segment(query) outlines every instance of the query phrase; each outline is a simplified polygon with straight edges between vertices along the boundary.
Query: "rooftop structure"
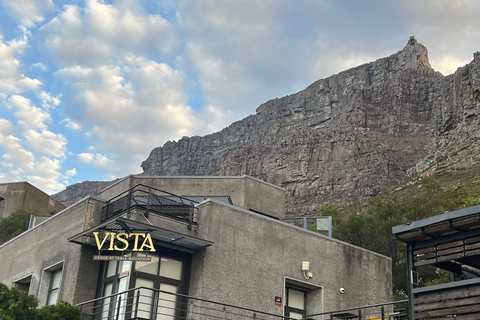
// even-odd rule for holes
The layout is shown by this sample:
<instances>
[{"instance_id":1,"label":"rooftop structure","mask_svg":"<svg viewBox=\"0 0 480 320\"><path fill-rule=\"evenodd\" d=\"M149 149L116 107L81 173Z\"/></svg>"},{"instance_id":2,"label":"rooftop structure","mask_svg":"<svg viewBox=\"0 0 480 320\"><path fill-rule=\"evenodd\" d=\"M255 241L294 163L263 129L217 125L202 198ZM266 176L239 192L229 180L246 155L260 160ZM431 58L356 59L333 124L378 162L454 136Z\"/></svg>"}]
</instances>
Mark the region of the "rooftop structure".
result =
<instances>
[{"instance_id":1,"label":"rooftop structure","mask_svg":"<svg viewBox=\"0 0 480 320\"><path fill-rule=\"evenodd\" d=\"M393 233L397 239L406 243L407 247L407 255L409 294L409 319L437 319L445 317L459 319L480 319L480 206L475 206L416 221L408 225L401 225L393 228ZM443 284L424 286L418 278L417 269L428 266L432 266L452 272L451 282Z\"/></svg>"},{"instance_id":2,"label":"rooftop structure","mask_svg":"<svg viewBox=\"0 0 480 320\"><path fill-rule=\"evenodd\" d=\"M13 182L11 183L0 183L0 219L6 217L7 217L17 210L23 208L34 208L47 211L57 212L65 208L65 205L53 199L45 193L27 182Z\"/></svg>"}]
</instances>

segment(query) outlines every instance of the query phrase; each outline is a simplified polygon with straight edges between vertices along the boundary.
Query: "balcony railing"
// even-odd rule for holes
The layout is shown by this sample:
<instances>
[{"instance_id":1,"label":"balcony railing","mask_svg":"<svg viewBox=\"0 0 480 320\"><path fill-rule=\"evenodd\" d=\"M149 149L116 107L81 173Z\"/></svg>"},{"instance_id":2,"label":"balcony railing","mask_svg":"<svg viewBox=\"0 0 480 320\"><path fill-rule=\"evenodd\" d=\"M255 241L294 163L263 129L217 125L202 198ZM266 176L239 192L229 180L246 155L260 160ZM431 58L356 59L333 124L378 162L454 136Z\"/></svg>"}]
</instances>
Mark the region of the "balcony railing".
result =
<instances>
[{"instance_id":1,"label":"balcony railing","mask_svg":"<svg viewBox=\"0 0 480 320\"><path fill-rule=\"evenodd\" d=\"M207 300L160 290L143 287L139 287L121 293L115 294L78 304L82 312L84 320L128 320L132 319L151 320L245 320L294 320L287 317L232 305L215 302Z\"/></svg>"},{"instance_id":2,"label":"balcony railing","mask_svg":"<svg viewBox=\"0 0 480 320\"><path fill-rule=\"evenodd\" d=\"M175 219L187 222L191 225L196 223L195 219L194 205L199 202L189 199L161 190L140 184L139 184L108 200L102 211L102 221L124 214L129 214L134 210L141 210L147 218L150 213L166 216Z\"/></svg>"}]
</instances>

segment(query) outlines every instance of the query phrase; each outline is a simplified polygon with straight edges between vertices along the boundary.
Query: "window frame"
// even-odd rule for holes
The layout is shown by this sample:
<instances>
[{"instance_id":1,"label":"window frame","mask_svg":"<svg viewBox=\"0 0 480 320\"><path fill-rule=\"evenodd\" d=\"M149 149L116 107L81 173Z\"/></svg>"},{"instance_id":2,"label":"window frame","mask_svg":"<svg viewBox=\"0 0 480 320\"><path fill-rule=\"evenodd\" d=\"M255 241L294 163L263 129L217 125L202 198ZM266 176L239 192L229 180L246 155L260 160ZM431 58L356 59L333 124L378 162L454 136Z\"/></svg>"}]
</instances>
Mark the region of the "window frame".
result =
<instances>
[{"instance_id":1,"label":"window frame","mask_svg":"<svg viewBox=\"0 0 480 320\"><path fill-rule=\"evenodd\" d=\"M49 284L46 297L45 305L54 305L58 303L59 302L60 294L61 289L63 280L63 263L62 263L56 268L45 271L50 273L49 274ZM52 296L53 292L56 292L56 297L55 301L51 303L50 300ZM56 279L57 274L59 278L57 287L53 287L55 283L54 283Z\"/></svg>"}]
</instances>

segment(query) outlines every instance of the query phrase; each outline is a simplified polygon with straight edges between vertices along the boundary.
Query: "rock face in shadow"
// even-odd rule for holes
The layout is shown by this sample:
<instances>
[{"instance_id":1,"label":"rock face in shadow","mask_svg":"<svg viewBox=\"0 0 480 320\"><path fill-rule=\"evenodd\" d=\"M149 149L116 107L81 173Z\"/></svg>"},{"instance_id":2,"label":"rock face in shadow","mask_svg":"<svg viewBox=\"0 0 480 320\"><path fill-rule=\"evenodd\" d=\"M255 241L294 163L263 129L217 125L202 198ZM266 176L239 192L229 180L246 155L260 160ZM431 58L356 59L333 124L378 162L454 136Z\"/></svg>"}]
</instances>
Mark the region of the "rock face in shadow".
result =
<instances>
[{"instance_id":1,"label":"rock face in shadow","mask_svg":"<svg viewBox=\"0 0 480 320\"><path fill-rule=\"evenodd\" d=\"M251 115L216 133L201 137L186 137L154 149L142 165L145 175L236 175L247 174L286 188L288 215L315 214L318 207L326 201L343 206L372 197L386 187L393 186L420 174L465 168L479 161L480 153L479 139L480 79L480 55L475 53L473 61L453 74L445 77L433 70L428 61L428 50L412 37L401 51L388 57L350 69L325 79L319 80L300 92L264 103Z\"/></svg>"}]
</instances>

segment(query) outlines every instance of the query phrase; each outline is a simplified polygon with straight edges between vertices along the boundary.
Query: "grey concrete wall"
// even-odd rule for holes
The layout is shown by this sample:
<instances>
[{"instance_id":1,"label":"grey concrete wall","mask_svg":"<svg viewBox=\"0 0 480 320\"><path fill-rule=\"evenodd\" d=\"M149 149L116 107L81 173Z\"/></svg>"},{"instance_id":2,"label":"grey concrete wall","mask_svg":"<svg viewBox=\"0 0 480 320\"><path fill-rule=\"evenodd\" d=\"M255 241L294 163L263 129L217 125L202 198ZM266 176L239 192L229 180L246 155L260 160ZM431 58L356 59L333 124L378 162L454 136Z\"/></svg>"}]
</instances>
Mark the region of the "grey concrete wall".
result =
<instances>
[{"instance_id":1,"label":"grey concrete wall","mask_svg":"<svg viewBox=\"0 0 480 320\"><path fill-rule=\"evenodd\" d=\"M65 205L51 198L47 194L26 182L17 182L13 183L0 183L0 196L5 198L5 209L3 217L7 217L12 213L21 208L34 208L47 211L52 211L57 212L65 208Z\"/></svg>"},{"instance_id":2,"label":"grey concrete wall","mask_svg":"<svg viewBox=\"0 0 480 320\"><path fill-rule=\"evenodd\" d=\"M215 196L230 196L234 205L246 209L252 209L280 218L284 218L285 204L285 190L281 188L248 176L228 177L160 177L132 176L106 189L98 196L107 200L113 198L121 192L137 184L143 184L181 196L200 196L204 197Z\"/></svg>"},{"instance_id":3,"label":"grey concrete wall","mask_svg":"<svg viewBox=\"0 0 480 320\"><path fill-rule=\"evenodd\" d=\"M91 199L86 199L63 211L43 223L0 246L0 256L3 260L0 264L0 282L10 286L16 281L31 275L32 279L29 293L39 298L41 305L45 304L46 294L49 284L49 273L45 269L63 262L62 284L59 299L72 303L83 301L94 298L98 276L99 264L91 260L92 252L77 244L70 243L66 240L73 235L83 231L86 225L86 212L97 212L104 203Z\"/></svg>"},{"instance_id":4,"label":"grey concrete wall","mask_svg":"<svg viewBox=\"0 0 480 320\"><path fill-rule=\"evenodd\" d=\"M285 277L323 288L311 291L311 296L323 297L323 311L328 311L390 301L392 300L392 284L391 259L338 241L333 240L257 215L213 202L208 202L200 207L199 216L199 232L215 244L193 255L190 289L190 295L274 313L283 314L283 307L274 306L274 296L283 296L285 302ZM310 261L310 269L314 277L307 281L301 272L302 261ZM309 313L320 312L321 306L310 306ZM346 289L345 295L340 293L341 286Z\"/></svg>"}]
</instances>

